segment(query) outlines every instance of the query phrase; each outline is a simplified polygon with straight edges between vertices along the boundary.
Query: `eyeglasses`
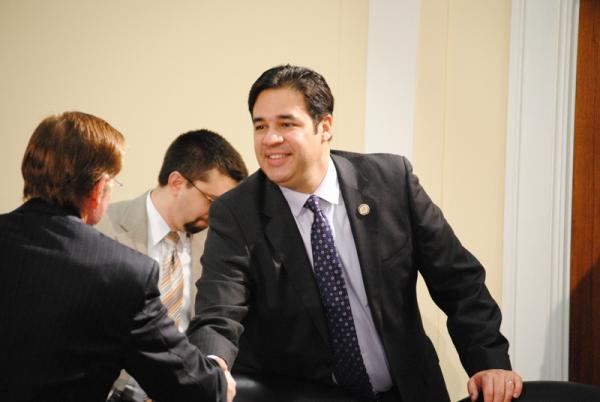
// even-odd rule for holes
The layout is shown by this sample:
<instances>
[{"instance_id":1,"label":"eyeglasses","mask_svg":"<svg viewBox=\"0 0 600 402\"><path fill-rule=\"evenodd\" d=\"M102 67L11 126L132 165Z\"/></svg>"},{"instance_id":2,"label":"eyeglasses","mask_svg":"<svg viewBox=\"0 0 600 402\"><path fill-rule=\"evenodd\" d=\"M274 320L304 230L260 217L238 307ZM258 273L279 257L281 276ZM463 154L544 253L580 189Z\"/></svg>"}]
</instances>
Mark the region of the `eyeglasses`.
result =
<instances>
[{"instance_id":1,"label":"eyeglasses","mask_svg":"<svg viewBox=\"0 0 600 402\"><path fill-rule=\"evenodd\" d=\"M113 179L111 179L114 184L113 185L113 190L117 190L123 188L124 185L118 180L114 177L111 178Z\"/></svg>"},{"instance_id":2,"label":"eyeglasses","mask_svg":"<svg viewBox=\"0 0 600 402\"><path fill-rule=\"evenodd\" d=\"M107 174L103 175L107 180L107 185L114 191L122 188L123 187L123 183L122 183L114 177L112 177ZM102 177L95 182L98 183L102 178Z\"/></svg>"},{"instance_id":3,"label":"eyeglasses","mask_svg":"<svg viewBox=\"0 0 600 402\"><path fill-rule=\"evenodd\" d=\"M212 203L219 197L215 197L207 194L203 191L198 188L189 178L179 172L181 176L185 178L193 187L209 201L209 203Z\"/></svg>"}]
</instances>

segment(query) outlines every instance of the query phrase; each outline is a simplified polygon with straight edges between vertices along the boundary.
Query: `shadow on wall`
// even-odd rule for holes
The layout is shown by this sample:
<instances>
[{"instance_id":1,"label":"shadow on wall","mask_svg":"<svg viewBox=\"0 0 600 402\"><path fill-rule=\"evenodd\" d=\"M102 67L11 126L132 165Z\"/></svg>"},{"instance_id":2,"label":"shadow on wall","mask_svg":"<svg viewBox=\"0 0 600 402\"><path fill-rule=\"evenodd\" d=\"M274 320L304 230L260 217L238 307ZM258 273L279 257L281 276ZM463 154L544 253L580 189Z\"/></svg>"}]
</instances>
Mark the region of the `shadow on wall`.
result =
<instances>
[{"instance_id":1,"label":"shadow on wall","mask_svg":"<svg viewBox=\"0 0 600 402\"><path fill-rule=\"evenodd\" d=\"M545 330L546 338L544 341L544 355L539 371L539 378L524 378L524 380L539 380L562 381L566 380L560 371L561 365L557 367L556 362L560 360L560 356L556 355L562 353L561 350L556 350L552 340L557 338L555 334L565 332L564 325L568 325L568 323L563 323L561 319L564 309L569 309L568 300L563 300L563 302L555 306L552 312L548 315L548 319Z\"/></svg>"}]
</instances>

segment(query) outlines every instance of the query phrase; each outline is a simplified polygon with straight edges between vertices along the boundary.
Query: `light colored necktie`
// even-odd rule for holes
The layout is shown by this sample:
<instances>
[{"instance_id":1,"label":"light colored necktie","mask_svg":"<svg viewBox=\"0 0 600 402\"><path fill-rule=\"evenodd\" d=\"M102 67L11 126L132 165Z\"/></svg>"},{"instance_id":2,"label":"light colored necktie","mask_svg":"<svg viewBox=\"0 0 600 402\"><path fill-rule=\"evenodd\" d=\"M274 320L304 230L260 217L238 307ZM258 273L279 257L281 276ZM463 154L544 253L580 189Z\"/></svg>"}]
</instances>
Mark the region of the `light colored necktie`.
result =
<instances>
[{"instance_id":1,"label":"light colored necktie","mask_svg":"<svg viewBox=\"0 0 600 402\"><path fill-rule=\"evenodd\" d=\"M182 317L183 297L183 267L177 251L177 245L180 239L177 232L171 231L163 239L168 250L164 259L161 265L161 275L159 283L159 288L161 295L161 301L166 308L168 315L175 323L178 328ZM127 397L122 400L153 402L145 393L133 378L129 377L123 394L127 393Z\"/></svg>"},{"instance_id":2,"label":"light colored necktie","mask_svg":"<svg viewBox=\"0 0 600 402\"><path fill-rule=\"evenodd\" d=\"M177 245L179 241L179 233L171 231L165 236L164 240L169 250L162 264L162 275L160 280L159 287L161 294L161 300L167 309L168 315L175 323L178 328L182 317L183 297L183 267L177 251Z\"/></svg>"}]
</instances>

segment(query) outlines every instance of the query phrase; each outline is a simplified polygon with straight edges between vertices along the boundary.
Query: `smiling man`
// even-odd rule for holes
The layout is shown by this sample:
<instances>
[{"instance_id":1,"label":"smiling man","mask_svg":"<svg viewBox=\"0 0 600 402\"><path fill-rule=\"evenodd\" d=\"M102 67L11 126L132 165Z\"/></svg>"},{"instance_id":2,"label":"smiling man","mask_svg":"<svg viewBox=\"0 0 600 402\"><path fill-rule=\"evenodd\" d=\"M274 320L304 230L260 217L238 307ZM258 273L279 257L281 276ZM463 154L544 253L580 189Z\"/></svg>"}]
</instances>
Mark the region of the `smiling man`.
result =
<instances>
[{"instance_id":1,"label":"smiling man","mask_svg":"<svg viewBox=\"0 0 600 402\"><path fill-rule=\"evenodd\" d=\"M248 104L253 122L255 153L261 169L214 203L203 259L204 274L198 284L196 313L187 334L203 352L221 357L235 372L280 375L337 384L359 401L408 402L436 402L449 400L434 347L424 330L417 303L416 283L419 272L423 277L434 300L448 316L448 328L470 379L468 389L473 399L482 391L486 402L508 401L521 393L522 378L511 370L506 339L499 332L501 313L484 284L485 272L479 261L461 245L438 207L429 199L405 157L386 154L369 155L329 150L333 125L333 97L324 77L309 69L287 65L266 70L250 89Z\"/></svg>"},{"instance_id":2,"label":"smiling man","mask_svg":"<svg viewBox=\"0 0 600 402\"><path fill-rule=\"evenodd\" d=\"M209 211L212 202L224 193L234 187L247 176L247 169L240 155L223 137L209 130L198 130L179 135L168 148L158 177L158 186L135 199L111 204L104 219L97 225L97 229L125 244L155 259L160 264L159 286L163 303L182 333L186 330L193 312L193 304L195 297L195 283L201 275L200 257L204 240L196 234L207 228ZM141 389L123 374L116 385L116 392L120 394L119 400L115 395L112 400L144 401L145 396Z\"/></svg>"}]
</instances>

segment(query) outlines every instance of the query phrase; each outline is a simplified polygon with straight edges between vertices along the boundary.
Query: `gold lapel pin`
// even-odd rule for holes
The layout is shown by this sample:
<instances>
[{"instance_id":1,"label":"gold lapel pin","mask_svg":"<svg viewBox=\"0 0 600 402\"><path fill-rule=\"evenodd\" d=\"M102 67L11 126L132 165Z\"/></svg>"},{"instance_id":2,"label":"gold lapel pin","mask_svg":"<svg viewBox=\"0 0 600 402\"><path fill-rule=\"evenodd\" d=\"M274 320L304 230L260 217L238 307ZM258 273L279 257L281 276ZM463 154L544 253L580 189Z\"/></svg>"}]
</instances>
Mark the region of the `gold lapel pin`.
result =
<instances>
[{"instance_id":1,"label":"gold lapel pin","mask_svg":"<svg viewBox=\"0 0 600 402\"><path fill-rule=\"evenodd\" d=\"M363 203L358 206L358 213L363 216L365 216L369 214L370 212L370 208L368 204Z\"/></svg>"}]
</instances>

